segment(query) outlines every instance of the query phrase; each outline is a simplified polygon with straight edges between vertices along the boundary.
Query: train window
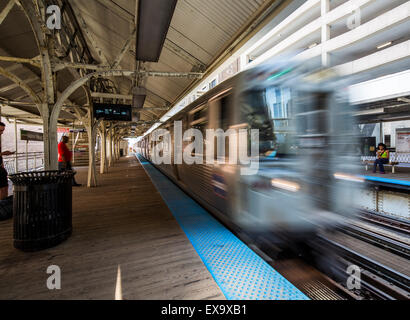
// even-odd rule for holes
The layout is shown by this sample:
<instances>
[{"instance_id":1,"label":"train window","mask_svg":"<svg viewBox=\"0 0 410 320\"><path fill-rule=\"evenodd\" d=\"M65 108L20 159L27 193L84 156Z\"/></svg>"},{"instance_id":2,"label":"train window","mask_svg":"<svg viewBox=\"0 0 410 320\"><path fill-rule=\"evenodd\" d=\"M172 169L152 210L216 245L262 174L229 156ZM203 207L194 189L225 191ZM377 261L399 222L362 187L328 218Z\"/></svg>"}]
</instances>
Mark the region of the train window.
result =
<instances>
[{"instance_id":1,"label":"train window","mask_svg":"<svg viewBox=\"0 0 410 320\"><path fill-rule=\"evenodd\" d=\"M207 115L207 108L203 108L193 114L192 117L192 122L199 121L197 120L202 120L206 119Z\"/></svg>"},{"instance_id":2,"label":"train window","mask_svg":"<svg viewBox=\"0 0 410 320\"><path fill-rule=\"evenodd\" d=\"M297 119L297 127L298 135L303 136L322 135L327 134L328 129L327 125L328 123L328 95L324 93L300 92L297 99L295 99L296 110L295 115Z\"/></svg>"},{"instance_id":3,"label":"train window","mask_svg":"<svg viewBox=\"0 0 410 320\"><path fill-rule=\"evenodd\" d=\"M208 108L206 104L205 104L197 108L190 112L190 127L193 128L199 129L202 133L204 133L207 126L208 120Z\"/></svg>"},{"instance_id":4,"label":"train window","mask_svg":"<svg viewBox=\"0 0 410 320\"><path fill-rule=\"evenodd\" d=\"M240 106L241 120L248 124L249 129L259 129L259 150L260 156L269 156L274 155L281 156L285 156L296 153L297 149L295 144L294 133L292 122L292 96L289 88L273 87L269 87L265 89L245 91L240 97ZM250 146L248 146L248 151L250 150Z\"/></svg>"},{"instance_id":5,"label":"train window","mask_svg":"<svg viewBox=\"0 0 410 320\"><path fill-rule=\"evenodd\" d=\"M220 126L225 132L229 127L229 109L229 103L230 95L229 95L220 99Z\"/></svg>"},{"instance_id":6,"label":"train window","mask_svg":"<svg viewBox=\"0 0 410 320\"><path fill-rule=\"evenodd\" d=\"M223 96L216 98L212 103L215 109L214 114L215 119L213 119L212 124L212 129L221 129L225 132L228 130L231 124L230 101L232 95L229 93ZM217 138L215 136L214 147L214 156L217 160L217 155L222 153L222 150L217 150L218 148L222 148L222 144L217 142ZM229 138L225 138L225 157L229 157Z\"/></svg>"},{"instance_id":7,"label":"train window","mask_svg":"<svg viewBox=\"0 0 410 320\"><path fill-rule=\"evenodd\" d=\"M194 128L200 130L204 137L205 133L208 126L208 106L205 104L191 111L189 117L190 120L189 125L190 128ZM204 153L200 150L195 150L195 148L191 154L193 156L200 156L200 157L204 156ZM195 138L192 138L192 142L193 140Z\"/></svg>"}]
</instances>

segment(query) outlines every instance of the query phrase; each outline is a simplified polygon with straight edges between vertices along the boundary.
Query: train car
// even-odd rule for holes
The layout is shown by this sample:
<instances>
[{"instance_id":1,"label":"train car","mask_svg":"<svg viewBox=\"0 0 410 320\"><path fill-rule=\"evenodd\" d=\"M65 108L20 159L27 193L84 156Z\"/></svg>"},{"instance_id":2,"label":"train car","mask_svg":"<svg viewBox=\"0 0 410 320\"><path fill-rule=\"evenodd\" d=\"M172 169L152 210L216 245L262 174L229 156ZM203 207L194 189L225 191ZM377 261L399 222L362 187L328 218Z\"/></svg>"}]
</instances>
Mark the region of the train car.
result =
<instances>
[{"instance_id":1,"label":"train car","mask_svg":"<svg viewBox=\"0 0 410 320\"><path fill-rule=\"evenodd\" d=\"M156 145L164 141L151 134L145 136L138 144L140 153L195 199L225 223L250 233L269 234L273 241L281 244L302 242L315 235L320 228L331 229L353 212L352 200L357 192L356 174L359 162L353 119L346 92L347 79L332 80L322 71L309 71L305 65L284 62L263 65L241 73L225 81L202 96L161 125L158 129L166 129L170 134L169 146L162 154L169 153L170 163L156 163L153 159ZM210 145L206 139L202 150L189 150L196 159L202 159L204 163L175 162L177 151L175 129L176 121L181 121L183 132L193 128L198 129L205 136L208 129L228 131L223 144ZM239 153L244 146L250 160L247 164L229 162L230 152ZM242 129L248 132L248 142L245 146L240 144L238 131ZM205 160L208 149L213 148L214 163ZM187 150L192 140L182 141L181 151ZM257 130L259 139L256 143L250 138L253 130ZM243 174L251 165L258 169L251 174ZM251 154L252 146L258 149L257 155ZM222 158L218 153L221 148L226 151Z\"/></svg>"}]
</instances>

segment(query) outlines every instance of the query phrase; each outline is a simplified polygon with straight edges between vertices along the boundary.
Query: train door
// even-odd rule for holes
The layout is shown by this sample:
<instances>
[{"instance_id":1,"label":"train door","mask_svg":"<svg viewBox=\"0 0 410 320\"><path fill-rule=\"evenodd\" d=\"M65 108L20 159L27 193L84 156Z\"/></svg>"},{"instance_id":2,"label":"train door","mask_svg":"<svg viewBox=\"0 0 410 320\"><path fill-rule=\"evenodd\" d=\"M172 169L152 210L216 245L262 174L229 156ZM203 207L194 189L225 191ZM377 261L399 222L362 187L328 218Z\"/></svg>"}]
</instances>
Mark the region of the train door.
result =
<instances>
[{"instance_id":1,"label":"train door","mask_svg":"<svg viewBox=\"0 0 410 320\"><path fill-rule=\"evenodd\" d=\"M208 169L211 173L211 181L213 196L213 205L221 212L228 215L231 211L229 203L233 200L235 188L237 164L229 164L230 148L230 137L227 135L223 138L224 142L214 137L213 143L207 146L213 148L214 165L207 164ZM233 121L232 102L232 91L230 90L223 94L211 99L209 102L209 129L217 130L221 130L226 134Z\"/></svg>"},{"instance_id":2,"label":"train door","mask_svg":"<svg viewBox=\"0 0 410 320\"><path fill-rule=\"evenodd\" d=\"M298 92L297 97L294 101L296 109L297 136L299 148L300 162L299 169L304 180L304 184L308 186L307 190L311 208L316 208L320 210L329 211L330 202L329 199L329 182L332 181L329 144L330 124L329 104L331 103L328 92Z\"/></svg>"},{"instance_id":3,"label":"train door","mask_svg":"<svg viewBox=\"0 0 410 320\"><path fill-rule=\"evenodd\" d=\"M171 137L171 171L173 175L176 180L180 180L179 174L178 171L178 166L175 162L175 152L178 152L178 150L175 150L175 128L174 123L176 122L174 122L170 125L169 130ZM174 120L177 121L181 121L181 119L177 119L179 120Z\"/></svg>"},{"instance_id":4,"label":"train door","mask_svg":"<svg viewBox=\"0 0 410 320\"><path fill-rule=\"evenodd\" d=\"M184 163L183 168L184 166L186 180L185 182L195 194L196 194L202 199L208 202L210 201L209 194L210 177L206 165L204 162L205 158L204 147L204 137L206 133L206 129L208 128L208 105L205 103L191 110L187 114L187 120L188 124L187 129L196 129L195 136L192 136L190 141L184 141L184 151L186 152L188 147L194 142L201 142L195 148L190 150L191 161L195 162L191 164Z\"/></svg>"}]
</instances>

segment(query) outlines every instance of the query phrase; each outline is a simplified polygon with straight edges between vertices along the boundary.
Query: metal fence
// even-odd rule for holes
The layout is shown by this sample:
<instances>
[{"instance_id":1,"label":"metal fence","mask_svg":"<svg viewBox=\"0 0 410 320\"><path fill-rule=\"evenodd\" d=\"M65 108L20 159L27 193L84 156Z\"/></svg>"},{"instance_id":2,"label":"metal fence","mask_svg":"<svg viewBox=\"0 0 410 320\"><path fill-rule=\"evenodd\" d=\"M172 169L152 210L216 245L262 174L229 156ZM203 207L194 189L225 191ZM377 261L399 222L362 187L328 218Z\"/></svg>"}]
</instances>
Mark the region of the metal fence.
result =
<instances>
[{"instance_id":1,"label":"metal fence","mask_svg":"<svg viewBox=\"0 0 410 320\"><path fill-rule=\"evenodd\" d=\"M33 171L43 170L44 166L44 152L29 152L27 153L19 153L12 155L3 157L4 166L8 173L9 174L16 174L14 173Z\"/></svg>"}]
</instances>

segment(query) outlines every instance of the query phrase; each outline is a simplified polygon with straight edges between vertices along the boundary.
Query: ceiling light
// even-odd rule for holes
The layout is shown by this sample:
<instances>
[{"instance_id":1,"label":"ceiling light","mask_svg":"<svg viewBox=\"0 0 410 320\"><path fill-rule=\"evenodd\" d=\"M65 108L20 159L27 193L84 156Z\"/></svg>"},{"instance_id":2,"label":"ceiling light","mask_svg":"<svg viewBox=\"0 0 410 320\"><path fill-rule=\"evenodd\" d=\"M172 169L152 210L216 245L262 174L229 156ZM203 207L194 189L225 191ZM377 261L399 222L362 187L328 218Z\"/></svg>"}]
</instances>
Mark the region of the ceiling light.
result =
<instances>
[{"instance_id":1,"label":"ceiling light","mask_svg":"<svg viewBox=\"0 0 410 320\"><path fill-rule=\"evenodd\" d=\"M396 100L403 102L410 103L410 99L403 97L401 97Z\"/></svg>"},{"instance_id":2,"label":"ceiling light","mask_svg":"<svg viewBox=\"0 0 410 320\"><path fill-rule=\"evenodd\" d=\"M393 43L390 41L388 42L387 42L378 46L377 45L377 49L381 49L391 45Z\"/></svg>"},{"instance_id":3,"label":"ceiling light","mask_svg":"<svg viewBox=\"0 0 410 320\"><path fill-rule=\"evenodd\" d=\"M316 43L312 43L312 44L308 46L308 49L310 49L318 45L318 43L314 42Z\"/></svg>"},{"instance_id":4,"label":"ceiling light","mask_svg":"<svg viewBox=\"0 0 410 320\"><path fill-rule=\"evenodd\" d=\"M334 177L339 180L342 180L356 182L364 182L365 180L363 177L350 174L342 173L334 173Z\"/></svg>"},{"instance_id":5,"label":"ceiling light","mask_svg":"<svg viewBox=\"0 0 410 320\"><path fill-rule=\"evenodd\" d=\"M279 179L275 178L271 180L271 185L274 187L287 190L289 191L296 192L300 190L300 186L299 184L295 182L282 179Z\"/></svg>"}]
</instances>

